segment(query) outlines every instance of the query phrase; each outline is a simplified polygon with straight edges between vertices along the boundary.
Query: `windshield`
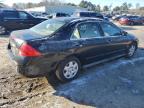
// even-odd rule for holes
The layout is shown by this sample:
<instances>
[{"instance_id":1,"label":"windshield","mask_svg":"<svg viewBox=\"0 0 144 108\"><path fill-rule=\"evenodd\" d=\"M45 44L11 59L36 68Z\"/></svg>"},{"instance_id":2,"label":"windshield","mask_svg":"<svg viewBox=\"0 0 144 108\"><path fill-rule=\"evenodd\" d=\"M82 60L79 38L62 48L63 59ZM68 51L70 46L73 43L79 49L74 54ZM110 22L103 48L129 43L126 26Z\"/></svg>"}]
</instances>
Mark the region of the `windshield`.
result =
<instances>
[{"instance_id":1,"label":"windshield","mask_svg":"<svg viewBox=\"0 0 144 108\"><path fill-rule=\"evenodd\" d=\"M52 19L45 21L35 26L30 29L31 30L37 33L38 34L42 35L43 36L48 36L54 33L55 32L65 24L65 22L64 21L60 21Z\"/></svg>"}]
</instances>

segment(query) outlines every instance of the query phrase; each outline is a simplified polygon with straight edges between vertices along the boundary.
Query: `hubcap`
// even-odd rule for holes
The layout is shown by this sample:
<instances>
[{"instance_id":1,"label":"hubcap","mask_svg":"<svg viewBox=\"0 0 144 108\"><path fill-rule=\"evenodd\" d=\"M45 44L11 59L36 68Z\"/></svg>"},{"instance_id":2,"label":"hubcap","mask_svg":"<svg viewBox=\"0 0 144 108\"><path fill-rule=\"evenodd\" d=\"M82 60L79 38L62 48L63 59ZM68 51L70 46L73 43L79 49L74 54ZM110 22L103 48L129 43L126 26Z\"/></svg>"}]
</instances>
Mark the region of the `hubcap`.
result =
<instances>
[{"instance_id":1,"label":"hubcap","mask_svg":"<svg viewBox=\"0 0 144 108\"><path fill-rule=\"evenodd\" d=\"M5 32L5 28L2 26L0 26L0 34L4 34Z\"/></svg>"},{"instance_id":2,"label":"hubcap","mask_svg":"<svg viewBox=\"0 0 144 108\"><path fill-rule=\"evenodd\" d=\"M129 49L129 56L133 56L134 53L136 48L135 45L131 45L131 47Z\"/></svg>"},{"instance_id":3,"label":"hubcap","mask_svg":"<svg viewBox=\"0 0 144 108\"><path fill-rule=\"evenodd\" d=\"M75 61L71 61L69 62L65 65L63 72L64 76L64 77L68 79L72 78L77 74L79 67L77 62Z\"/></svg>"}]
</instances>

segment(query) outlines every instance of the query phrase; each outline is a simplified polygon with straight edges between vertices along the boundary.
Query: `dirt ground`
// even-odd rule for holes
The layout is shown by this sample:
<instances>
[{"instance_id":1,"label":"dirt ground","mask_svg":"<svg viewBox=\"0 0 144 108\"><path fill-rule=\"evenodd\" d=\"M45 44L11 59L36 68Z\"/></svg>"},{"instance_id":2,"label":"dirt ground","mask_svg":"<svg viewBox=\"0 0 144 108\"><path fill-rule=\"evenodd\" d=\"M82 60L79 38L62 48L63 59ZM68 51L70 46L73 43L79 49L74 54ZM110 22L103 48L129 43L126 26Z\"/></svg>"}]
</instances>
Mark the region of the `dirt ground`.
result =
<instances>
[{"instance_id":1,"label":"dirt ground","mask_svg":"<svg viewBox=\"0 0 144 108\"><path fill-rule=\"evenodd\" d=\"M144 75L144 26L135 26L131 27L127 26L122 26L123 29L135 35L139 38L140 42L139 44L139 48L135 56L131 59L127 59L123 58L95 66L92 67L83 71L79 78L71 82L64 84L60 84L57 80L54 75L50 75L46 77L38 78L27 78L20 75L16 72L15 65L9 58L7 52L6 48L8 41L8 36L0 36L0 108L83 108L87 107L106 108L143 108L144 106Z\"/></svg>"}]
</instances>

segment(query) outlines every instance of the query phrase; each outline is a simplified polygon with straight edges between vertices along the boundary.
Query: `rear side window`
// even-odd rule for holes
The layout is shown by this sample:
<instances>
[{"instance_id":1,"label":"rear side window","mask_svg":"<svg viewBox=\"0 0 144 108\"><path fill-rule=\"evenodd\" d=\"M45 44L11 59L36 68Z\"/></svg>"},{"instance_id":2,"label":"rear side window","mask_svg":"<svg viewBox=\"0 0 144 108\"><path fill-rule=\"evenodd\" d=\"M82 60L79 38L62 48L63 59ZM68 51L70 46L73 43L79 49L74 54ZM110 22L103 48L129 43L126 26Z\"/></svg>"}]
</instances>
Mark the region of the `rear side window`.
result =
<instances>
[{"instance_id":1,"label":"rear side window","mask_svg":"<svg viewBox=\"0 0 144 108\"><path fill-rule=\"evenodd\" d=\"M22 19L28 19L28 14L24 12L19 12L19 18Z\"/></svg>"},{"instance_id":2,"label":"rear side window","mask_svg":"<svg viewBox=\"0 0 144 108\"><path fill-rule=\"evenodd\" d=\"M119 28L112 24L106 23L101 23L101 26L105 36L117 36L121 35L121 30Z\"/></svg>"},{"instance_id":3,"label":"rear side window","mask_svg":"<svg viewBox=\"0 0 144 108\"><path fill-rule=\"evenodd\" d=\"M15 11L5 11L4 14L4 19L14 19L18 18L18 13Z\"/></svg>"},{"instance_id":4,"label":"rear side window","mask_svg":"<svg viewBox=\"0 0 144 108\"><path fill-rule=\"evenodd\" d=\"M101 37L98 27L97 23L93 22L88 22L86 23L80 24L78 27L79 33L82 39L83 38L88 38Z\"/></svg>"}]
</instances>

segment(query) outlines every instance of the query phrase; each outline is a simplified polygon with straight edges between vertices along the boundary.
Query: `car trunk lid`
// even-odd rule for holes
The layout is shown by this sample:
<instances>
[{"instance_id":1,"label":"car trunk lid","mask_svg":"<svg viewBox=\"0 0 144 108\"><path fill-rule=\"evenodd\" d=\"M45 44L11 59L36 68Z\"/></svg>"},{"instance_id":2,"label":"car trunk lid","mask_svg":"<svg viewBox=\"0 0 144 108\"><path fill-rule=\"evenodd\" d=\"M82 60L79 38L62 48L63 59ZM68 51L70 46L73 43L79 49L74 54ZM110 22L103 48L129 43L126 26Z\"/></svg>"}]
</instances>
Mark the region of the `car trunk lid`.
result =
<instances>
[{"instance_id":1,"label":"car trunk lid","mask_svg":"<svg viewBox=\"0 0 144 108\"><path fill-rule=\"evenodd\" d=\"M12 50L10 51L14 54L12 55L27 56L36 56L40 55L40 52L39 52L26 42L30 41L29 40L37 39L41 38L41 36L37 34L32 31L28 30L18 30L20 31L15 31L11 33L9 40L8 50Z\"/></svg>"}]
</instances>

